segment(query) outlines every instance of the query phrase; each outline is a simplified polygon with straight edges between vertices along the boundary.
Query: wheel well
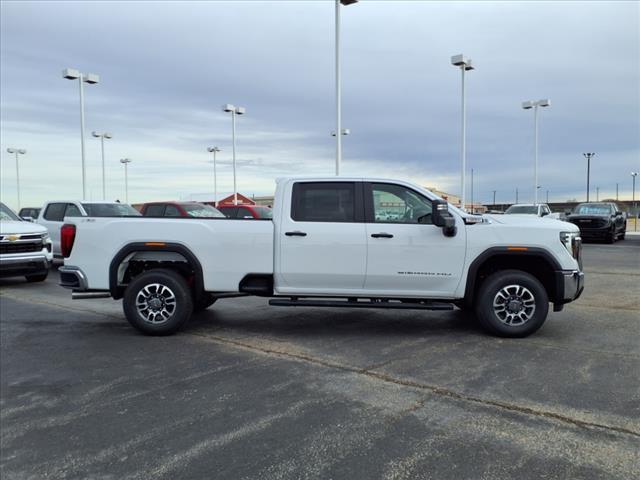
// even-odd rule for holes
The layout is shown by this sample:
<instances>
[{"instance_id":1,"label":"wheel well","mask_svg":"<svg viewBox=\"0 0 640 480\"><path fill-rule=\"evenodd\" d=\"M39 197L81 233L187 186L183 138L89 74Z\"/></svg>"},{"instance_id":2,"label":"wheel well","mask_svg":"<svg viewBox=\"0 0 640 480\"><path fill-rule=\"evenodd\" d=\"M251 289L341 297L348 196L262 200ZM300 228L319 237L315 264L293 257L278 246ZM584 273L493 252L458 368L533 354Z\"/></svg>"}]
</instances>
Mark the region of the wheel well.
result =
<instances>
[{"instance_id":1,"label":"wheel well","mask_svg":"<svg viewBox=\"0 0 640 480\"><path fill-rule=\"evenodd\" d=\"M538 279L546 291L550 301L555 302L558 296L558 288L556 284L555 269L553 264L543 255L520 255L503 253L501 254L495 254L475 265L470 269L469 276L467 280L467 292L465 296L465 303L468 307L472 305L478 291L484 280L494 273L501 270L520 270L530 274Z\"/></svg>"},{"instance_id":2,"label":"wheel well","mask_svg":"<svg viewBox=\"0 0 640 480\"><path fill-rule=\"evenodd\" d=\"M113 259L110 266L110 291L113 298L121 298L127 285L137 276L146 271L159 268L172 270L183 276L195 293L204 291L202 272L200 264L190 251L181 245L168 245L163 248L149 247L144 244L132 244L122 249Z\"/></svg>"}]
</instances>

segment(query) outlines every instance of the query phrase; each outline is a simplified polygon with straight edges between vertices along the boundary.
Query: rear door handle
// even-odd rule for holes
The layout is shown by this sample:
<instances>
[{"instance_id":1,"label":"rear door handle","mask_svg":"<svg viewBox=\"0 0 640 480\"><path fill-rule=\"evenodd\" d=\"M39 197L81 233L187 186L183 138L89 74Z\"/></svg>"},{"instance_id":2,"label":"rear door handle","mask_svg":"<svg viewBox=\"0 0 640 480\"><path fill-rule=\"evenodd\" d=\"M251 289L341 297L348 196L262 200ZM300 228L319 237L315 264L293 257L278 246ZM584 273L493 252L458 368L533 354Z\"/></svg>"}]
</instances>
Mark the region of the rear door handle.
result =
<instances>
[{"instance_id":1,"label":"rear door handle","mask_svg":"<svg viewBox=\"0 0 640 480\"><path fill-rule=\"evenodd\" d=\"M371 237L376 238L393 238L393 235L385 232L380 232L382 233L375 233L371 235Z\"/></svg>"},{"instance_id":2,"label":"rear door handle","mask_svg":"<svg viewBox=\"0 0 640 480\"><path fill-rule=\"evenodd\" d=\"M290 232L285 232L285 235L288 236L299 236L303 237L307 236L307 234L306 232L296 231L288 231Z\"/></svg>"}]
</instances>

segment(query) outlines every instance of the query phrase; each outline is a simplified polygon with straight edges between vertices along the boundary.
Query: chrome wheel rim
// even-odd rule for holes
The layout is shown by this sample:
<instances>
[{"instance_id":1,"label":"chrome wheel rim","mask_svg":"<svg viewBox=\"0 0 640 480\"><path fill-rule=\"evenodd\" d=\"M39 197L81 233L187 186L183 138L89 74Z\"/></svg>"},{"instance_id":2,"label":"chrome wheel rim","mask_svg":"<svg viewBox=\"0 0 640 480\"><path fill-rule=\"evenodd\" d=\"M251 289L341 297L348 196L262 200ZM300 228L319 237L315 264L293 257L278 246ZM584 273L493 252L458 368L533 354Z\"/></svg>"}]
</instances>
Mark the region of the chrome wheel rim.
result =
<instances>
[{"instance_id":1,"label":"chrome wheel rim","mask_svg":"<svg viewBox=\"0 0 640 480\"><path fill-rule=\"evenodd\" d=\"M175 294L169 287L158 283L145 285L136 295L136 307L139 315L145 322L157 325L167 322L174 314L177 306Z\"/></svg>"},{"instance_id":2,"label":"chrome wheel rim","mask_svg":"<svg viewBox=\"0 0 640 480\"><path fill-rule=\"evenodd\" d=\"M520 285L509 285L500 289L496 294L493 301L493 305L494 313L501 323L510 326L519 326L525 324L533 317L535 310L535 298L531 291Z\"/></svg>"}]
</instances>

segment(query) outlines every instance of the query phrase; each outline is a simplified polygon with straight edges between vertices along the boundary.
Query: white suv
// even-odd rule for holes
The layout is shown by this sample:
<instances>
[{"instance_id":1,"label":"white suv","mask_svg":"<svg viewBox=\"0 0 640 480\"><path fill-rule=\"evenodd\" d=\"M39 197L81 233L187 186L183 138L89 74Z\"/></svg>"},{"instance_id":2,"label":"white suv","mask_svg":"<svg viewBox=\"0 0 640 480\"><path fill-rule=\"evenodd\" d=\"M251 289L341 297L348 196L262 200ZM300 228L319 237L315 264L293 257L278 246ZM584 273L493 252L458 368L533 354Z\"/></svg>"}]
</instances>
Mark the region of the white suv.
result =
<instances>
[{"instance_id":1,"label":"white suv","mask_svg":"<svg viewBox=\"0 0 640 480\"><path fill-rule=\"evenodd\" d=\"M60 252L60 227L63 225L65 217L115 217L140 216L140 213L130 205L117 202L93 201L89 202L73 201L51 201L44 204L36 221L39 224L46 227L51 237L53 246L53 253L55 258L62 258Z\"/></svg>"},{"instance_id":2,"label":"white suv","mask_svg":"<svg viewBox=\"0 0 640 480\"><path fill-rule=\"evenodd\" d=\"M25 276L28 282L37 282L46 280L53 257L52 252L52 244L47 231L44 227L21 219L4 204L0 202L0 277Z\"/></svg>"}]
</instances>

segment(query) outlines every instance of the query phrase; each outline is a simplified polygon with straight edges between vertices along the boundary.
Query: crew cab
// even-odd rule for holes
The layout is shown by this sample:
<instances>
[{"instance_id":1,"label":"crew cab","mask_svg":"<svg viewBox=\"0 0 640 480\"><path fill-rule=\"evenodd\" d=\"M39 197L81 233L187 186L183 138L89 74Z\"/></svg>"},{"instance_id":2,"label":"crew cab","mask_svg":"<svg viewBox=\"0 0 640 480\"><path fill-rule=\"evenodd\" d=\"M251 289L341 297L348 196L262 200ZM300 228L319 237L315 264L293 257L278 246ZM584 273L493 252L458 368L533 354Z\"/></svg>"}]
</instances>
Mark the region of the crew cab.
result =
<instances>
[{"instance_id":1,"label":"crew cab","mask_svg":"<svg viewBox=\"0 0 640 480\"><path fill-rule=\"evenodd\" d=\"M217 209L208 205L196 202L150 202L142 205L140 211L143 216L160 217L191 217L204 218L213 217L224 218L225 216Z\"/></svg>"},{"instance_id":2,"label":"crew cab","mask_svg":"<svg viewBox=\"0 0 640 480\"><path fill-rule=\"evenodd\" d=\"M567 217L567 221L579 226L581 237L587 240L602 240L608 243L613 243L618 239L624 239L626 235L626 217L616 204L611 202L595 202L591 203L582 203L576 206L572 212Z\"/></svg>"},{"instance_id":3,"label":"crew cab","mask_svg":"<svg viewBox=\"0 0 640 480\"><path fill-rule=\"evenodd\" d=\"M54 201L46 202L40 210L36 223L46 227L52 240L54 258L62 258L60 251L60 229L66 217L103 217L126 216L140 216L139 212L129 205L116 202L108 202L104 201L100 202L72 201Z\"/></svg>"},{"instance_id":4,"label":"crew cab","mask_svg":"<svg viewBox=\"0 0 640 480\"><path fill-rule=\"evenodd\" d=\"M47 230L42 226L23 220L5 205L0 202L0 277L7 277L24 276L28 282L38 282L43 281L47 278L52 259L52 245Z\"/></svg>"},{"instance_id":5,"label":"crew cab","mask_svg":"<svg viewBox=\"0 0 640 480\"><path fill-rule=\"evenodd\" d=\"M196 310L206 308L220 298L243 295L271 296L270 305L281 307L303 306L322 307L452 310L454 306L474 311L481 325L493 334L518 338L535 332L545 322L550 302L557 312L581 294L584 282L579 231L575 225L554 220L503 216L496 220L468 214L452 206L428 190L399 180L330 177L326 178L286 178L277 180L273 220L239 221L232 219L111 218L69 218L61 230L64 266L60 268L61 285L74 291L76 297L103 295L123 300L124 314L132 326L147 334L164 335L178 331Z\"/></svg>"},{"instance_id":6,"label":"crew cab","mask_svg":"<svg viewBox=\"0 0 640 480\"><path fill-rule=\"evenodd\" d=\"M217 207L226 217L230 218L253 219L271 219L273 216L273 212L271 208L266 206L250 205L235 206L229 205L221 206Z\"/></svg>"}]
</instances>

